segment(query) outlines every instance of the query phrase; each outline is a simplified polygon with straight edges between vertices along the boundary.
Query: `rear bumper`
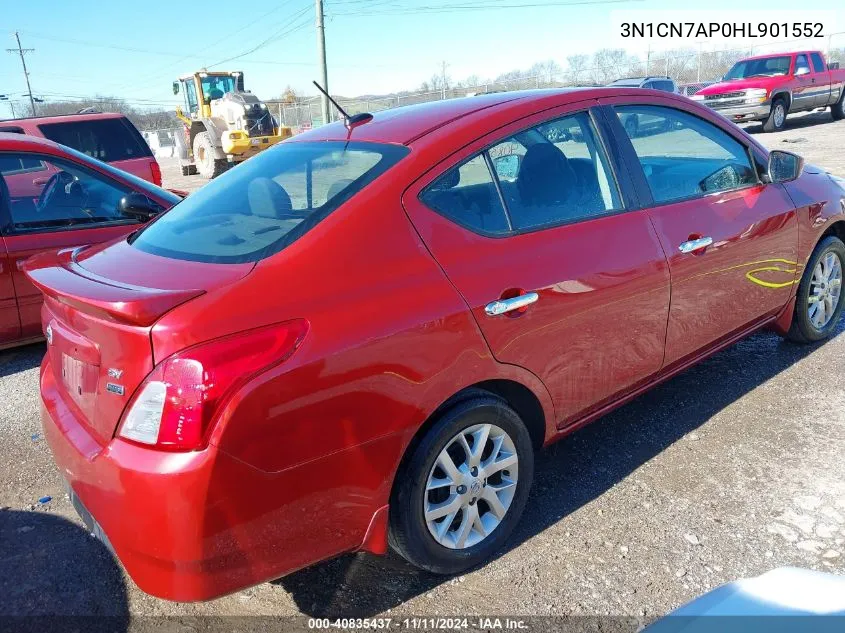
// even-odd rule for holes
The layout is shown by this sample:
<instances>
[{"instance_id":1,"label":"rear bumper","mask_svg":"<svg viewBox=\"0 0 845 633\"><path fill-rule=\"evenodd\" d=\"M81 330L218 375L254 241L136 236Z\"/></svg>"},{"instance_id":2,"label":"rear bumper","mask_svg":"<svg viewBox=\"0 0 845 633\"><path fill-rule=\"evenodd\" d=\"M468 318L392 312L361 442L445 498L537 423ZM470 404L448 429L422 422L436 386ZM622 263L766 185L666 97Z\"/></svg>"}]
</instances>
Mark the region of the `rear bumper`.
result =
<instances>
[{"instance_id":1,"label":"rear bumper","mask_svg":"<svg viewBox=\"0 0 845 633\"><path fill-rule=\"evenodd\" d=\"M206 600L278 577L343 552L358 549L364 543L368 528L381 504L360 502L360 492L343 485L342 469L350 468L340 453L277 473L264 473L212 446L191 453L171 453L152 450L114 438L104 445L81 424L58 391L48 356L41 365L41 412L43 431L61 474L72 489L71 500L91 530L113 550L140 589L157 597L179 601Z\"/></svg>"}]
</instances>

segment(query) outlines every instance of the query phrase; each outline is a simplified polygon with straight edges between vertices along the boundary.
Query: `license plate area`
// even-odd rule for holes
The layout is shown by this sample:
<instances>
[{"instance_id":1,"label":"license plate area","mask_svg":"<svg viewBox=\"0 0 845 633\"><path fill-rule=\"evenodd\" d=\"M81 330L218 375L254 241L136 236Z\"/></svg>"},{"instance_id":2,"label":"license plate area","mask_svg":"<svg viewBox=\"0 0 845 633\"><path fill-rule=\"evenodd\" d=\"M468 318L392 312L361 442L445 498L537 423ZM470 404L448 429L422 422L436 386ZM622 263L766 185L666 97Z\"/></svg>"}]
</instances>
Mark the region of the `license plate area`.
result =
<instances>
[{"instance_id":1,"label":"license plate area","mask_svg":"<svg viewBox=\"0 0 845 633\"><path fill-rule=\"evenodd\" d=\"M97 392L98 374L98 368L62 352L61 357L61 364L62 380L66 391L80 408L87 413L93 411Z\"/></svg>"}]
</instances>

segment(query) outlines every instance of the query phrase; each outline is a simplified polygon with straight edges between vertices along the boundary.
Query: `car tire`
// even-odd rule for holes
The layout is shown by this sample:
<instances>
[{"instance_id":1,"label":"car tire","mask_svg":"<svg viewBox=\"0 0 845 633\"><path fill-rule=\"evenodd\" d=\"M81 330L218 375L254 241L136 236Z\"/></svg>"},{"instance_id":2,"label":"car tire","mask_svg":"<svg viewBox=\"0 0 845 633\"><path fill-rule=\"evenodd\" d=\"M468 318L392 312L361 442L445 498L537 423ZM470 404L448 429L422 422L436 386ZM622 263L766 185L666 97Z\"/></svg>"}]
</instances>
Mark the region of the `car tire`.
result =
<instances>
[{"instance_id":1,"label":"car tire","mask_svg":"<svg viewBox=\"0 0 845 633\"><path fill-rule=\"evenodd\" d=\"M845 116L845 88L843 88L842 93L839 99L836 103L831 106L831 115L834 120L842 120Z\"/></svg>"},{"instance_id":2,"label":"car tire","mask_svg":"<svg viewBox=\"0 0 845 633\"><path fill-rule=\"evenodd\" d=\"M533 446L527 428L518 415L503 399L484 391L473 391L467 399L457 402L440 414L425 434L410 450L397 474L390 505L389 541L393 549L415 566L437 574L457 574L487 561L504 545L523 513L533 476ZM446 455L454 467L453 478L441 467ZM512 464L500 470L491 460L496 444L500 447L493 461ZM434 516L442 512L446 505L452 510L428 523L425 512ZM477 443L483 452L474 459L463 446L467 446L474 454ZM494 494L501 504L495 509L487 500ZM457 472L459 483L454 486ZM439 541L435 533L443 534Z\"/></svg>"},{"instance_id":3,"label":"car tire","mask_svg":"<svg viewBox=\"0 0 845 633\"><path fill-rule=\"evenodd\" d=\"M845 294L842 289L842 279L845 268L845 244L835 236L829 236L821 241L814 250L806 266L798 287L792 323L787 338L793 342L803 344L816 342L829 337L836 330L845 302ZM813 308L813 304L826 307L824 315L819 315L820 307ZM825 297L820 300L816 299L811 302L811 297Z\"/></svg>"},{"instance_id":4,"label":"car tire","mask_svg":"<svg viewBox=\"0 0 845 633\"><path fill-rule=\"evenodd\" d=\"M773 101L769 115L763 122L763 132L773 132L780 131L784 128L786 119L788 113L787 102L783 97L778 97Z\"/></svg>"},{"instance_id":5,"label":"car tire","mask_svg":"<svg viewBox=\"0 0 845 633\"><path fill-rule=\"evenodd\" d=\"M200 132L194 137L193 150L194 160L199 174L208 179L212 179L223 173L229 165L225 159L216 159L214 149L210 135L206 132Z\"/></svg>"}]
</instances>

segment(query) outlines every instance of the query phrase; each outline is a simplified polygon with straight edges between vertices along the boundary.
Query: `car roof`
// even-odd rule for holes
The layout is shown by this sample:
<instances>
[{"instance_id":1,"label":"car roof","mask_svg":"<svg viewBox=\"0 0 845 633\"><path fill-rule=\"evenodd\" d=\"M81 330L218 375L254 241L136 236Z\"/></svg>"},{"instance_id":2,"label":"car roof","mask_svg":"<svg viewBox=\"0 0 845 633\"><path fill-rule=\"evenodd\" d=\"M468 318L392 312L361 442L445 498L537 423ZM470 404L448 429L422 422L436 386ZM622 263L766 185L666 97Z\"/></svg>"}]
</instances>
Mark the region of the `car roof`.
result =
<instances>
[{"instance_id":1,"label":"car roof","mask_svg":"<svg viewBox=\"0 0 845 633\"><path fill-rule=\"evenodd\" d=\"M95 119L104 119L125 118L125 115L119 113L103 112L95 113L78 113L58 115L29 117L24 117L0 120L0 127L12 127L17 126L21 123L38 125L39 124L61 122L74 122Z\"/></svg>"},{"instance_id":2,"label":"car roof","mask_svg":"<svg viewBox=\"0 0 845 633\"><path fill-rule=\"evenodd\" d=\"M538 110L587 99L625 95L652 95L653 91L630 87L581 87L577 88L546 89L504 92L430 102L374 112L370 121L356 126L350 131L339 121L313 129L293 137L286 142L345 140L366 141L409 145L437 129L484 110L499 111L505 108L532 110L534 105Z\"/></svg>"}]
</instances>

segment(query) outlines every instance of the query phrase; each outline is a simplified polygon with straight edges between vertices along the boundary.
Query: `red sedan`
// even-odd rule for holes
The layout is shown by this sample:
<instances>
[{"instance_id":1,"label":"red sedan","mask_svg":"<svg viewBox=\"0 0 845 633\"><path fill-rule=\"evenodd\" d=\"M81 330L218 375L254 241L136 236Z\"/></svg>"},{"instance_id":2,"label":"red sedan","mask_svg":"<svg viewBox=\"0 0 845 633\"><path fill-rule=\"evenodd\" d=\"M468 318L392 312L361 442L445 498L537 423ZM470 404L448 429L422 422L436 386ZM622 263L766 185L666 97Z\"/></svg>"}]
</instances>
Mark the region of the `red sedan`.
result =
<instances>
[{"instance_id":1,"label":"red sedan","mask_svg":"<svg viewBox=\"0 0 845 633\"><path fill-rule=\"evenodd\" d=\"M152 215L171 207L182 198L148 182L74 150L43 139L18 133L0 133L0 349L42 339L41 310L42 296L22 272L23 262L35 253L107 241L127 234Z\"/></svg>"},{"instance_id":2,"label":"red sedan","mask_svg":"<svg viewBox=\"0 0 845 633\"><path fill-rule=\"evenodd\" d=\"M46 295L42 319L49 345L40 376L44 431L77 508L94 532L109 543L139 586L151 594L179 601L207 599L273 578L346 551L385 552L389 544L415 565L437 573L456 573L486 561L502 547L526 507L535 451L765 325L799 342L822 340L833 331L841 312L845 192L838 180L785 152L768 152L730 122L682 97L638 89L604 89L497 94L416 106L323 127L280 144L207 185L128 239L31 259L26 273ZM620 121L638 118L634 139Z\"/></svg>"}]
</instances>

